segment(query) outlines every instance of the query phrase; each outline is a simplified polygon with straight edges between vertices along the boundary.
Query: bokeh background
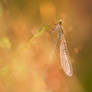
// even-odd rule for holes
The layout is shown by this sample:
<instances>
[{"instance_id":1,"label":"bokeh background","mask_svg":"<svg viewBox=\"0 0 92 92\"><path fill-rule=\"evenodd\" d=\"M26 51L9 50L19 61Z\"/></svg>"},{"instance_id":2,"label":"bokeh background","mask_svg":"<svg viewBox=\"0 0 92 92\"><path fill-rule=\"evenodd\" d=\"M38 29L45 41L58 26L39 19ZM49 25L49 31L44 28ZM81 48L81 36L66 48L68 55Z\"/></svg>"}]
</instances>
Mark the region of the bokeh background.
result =
<instances>
[{"instance_id":1,"label":"bokeh background","mask_svg":"<svg viewBox=\"0 0 92 92\"><path fill-rule=\"evenodd\" d=\"M92 32L92 0L0 0L0 92L92 92L92 38L91 36ZM30 41L29 41L32 37L32 35L39 31L41 27L42 27L46 24L54 25L59 19L63 19L63 26L68 46L74 73L72 77L70 77L66 76L62 69L61 64L60 66L59 48L57 48L56 52L54 55L52 60L50 61L51 52L55 43L56 37L55 33L54 35L53 35L49 33L50 28L47 28L45 32L40 36L36 38L30 43ZM48 65L48 69L46 73L46 71Z\"/></svg>"}]
</instances>

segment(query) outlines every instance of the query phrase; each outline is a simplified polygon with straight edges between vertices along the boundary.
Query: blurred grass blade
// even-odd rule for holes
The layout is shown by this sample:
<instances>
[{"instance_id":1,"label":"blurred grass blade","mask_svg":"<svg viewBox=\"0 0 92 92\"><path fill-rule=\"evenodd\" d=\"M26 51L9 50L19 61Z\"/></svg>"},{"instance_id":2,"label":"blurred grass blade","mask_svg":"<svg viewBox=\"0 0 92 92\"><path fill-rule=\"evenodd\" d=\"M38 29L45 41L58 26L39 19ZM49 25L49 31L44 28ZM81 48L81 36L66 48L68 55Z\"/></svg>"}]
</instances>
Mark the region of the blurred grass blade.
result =
<instances>
[{"instance_id":1,"label":"blurred grass blade","mask_svg":"<svg viewBox=\"0 0 92 92\"><path fill-rule=\"evenodd\" d=\"M40 30L36 33L34 34L30 40L31 43L36 37L38 37L43 34L43 33L46 29L48 26L48 24L44 26L40 29L42 30Z\"/></svg>"}]
</instances>

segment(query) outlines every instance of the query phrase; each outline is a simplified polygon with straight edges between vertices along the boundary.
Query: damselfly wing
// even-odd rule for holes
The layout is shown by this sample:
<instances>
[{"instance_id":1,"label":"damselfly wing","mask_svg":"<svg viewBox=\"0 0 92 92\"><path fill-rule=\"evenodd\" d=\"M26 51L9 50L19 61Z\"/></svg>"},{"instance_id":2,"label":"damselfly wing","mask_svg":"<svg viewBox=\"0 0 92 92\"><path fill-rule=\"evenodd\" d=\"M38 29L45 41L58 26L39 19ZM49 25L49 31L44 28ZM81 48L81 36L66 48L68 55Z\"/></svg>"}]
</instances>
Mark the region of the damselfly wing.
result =
<instances>
[{"instance_id":1,"label":"damselfly wing","mask_svg":"<svg viewBox=\"0 0 92 92\"><path fill-rule=\"evenodd\" d=\"M72 76L73 71L71 62L69 61L71 61L70 58L67 46L66 41L64 35L64 33L61 37L60 50L60 60L62 61L60 61L62 68L64 71L68 76Z\"/></svg>"}]
</instances>

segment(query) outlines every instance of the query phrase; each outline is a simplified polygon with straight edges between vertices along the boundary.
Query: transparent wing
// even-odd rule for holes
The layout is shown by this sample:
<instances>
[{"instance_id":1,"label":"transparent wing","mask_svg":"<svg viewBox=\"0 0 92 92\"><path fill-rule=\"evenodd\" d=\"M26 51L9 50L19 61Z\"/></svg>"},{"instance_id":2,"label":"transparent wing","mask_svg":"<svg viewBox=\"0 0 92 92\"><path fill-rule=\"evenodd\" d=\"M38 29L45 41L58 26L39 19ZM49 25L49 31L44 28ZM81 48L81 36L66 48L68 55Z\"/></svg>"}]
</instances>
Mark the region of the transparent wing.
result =
<instances>
[{"instance_id":1,"label":"transparent wing","mask_svg":"<svg viewBox=\"0 0 92 92\"><path fill-rule=\"evenodd\" d=\"M64 35L63 33L61 37L60 50L60 54L61 64L64 71L68 76L72 76L73 71L72 68L72 64L71 64L69 55L66 42Z\"/></svg>"}]
</instances>

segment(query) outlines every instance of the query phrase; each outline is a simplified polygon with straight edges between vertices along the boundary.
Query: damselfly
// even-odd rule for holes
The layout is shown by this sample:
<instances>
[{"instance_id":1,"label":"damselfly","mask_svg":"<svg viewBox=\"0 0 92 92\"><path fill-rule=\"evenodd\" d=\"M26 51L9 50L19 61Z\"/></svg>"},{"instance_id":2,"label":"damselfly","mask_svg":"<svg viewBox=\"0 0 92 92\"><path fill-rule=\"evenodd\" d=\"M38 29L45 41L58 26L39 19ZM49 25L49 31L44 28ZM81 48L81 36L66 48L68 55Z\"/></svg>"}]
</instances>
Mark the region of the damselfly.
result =
<instances>
[{"instance_id":1,"label":"damselfly","mask_svg":"<svg viewBox=\"0 0 92 92\"><path fill-rule=\"evenodd\" d=\"M64 36L64 32L62 27L62 20L59 20L59 22L56 24L56 27L53 29L53 31L58 31L58 33L57 33L57 39L56 39L56 43L55 43L54 50L52 51L52 54L54 54L54 52L60 39L60 62L61 62L61 65L64 72L66 73L66 75L68 75L68 76L72 76L73 73L72 64L71 64L71 60L70 60L69 52L68 52L67 43L66 43L65 36ZM31 40L32 41L35 37L37 37L46 30L47 27L49 27L49 25L44 26L39 32L36 33L36 34L34 34ZM50 55L53 56L53 55ZM52 58L52 57L51 58Z\"/></svg>"}]
</instances>

